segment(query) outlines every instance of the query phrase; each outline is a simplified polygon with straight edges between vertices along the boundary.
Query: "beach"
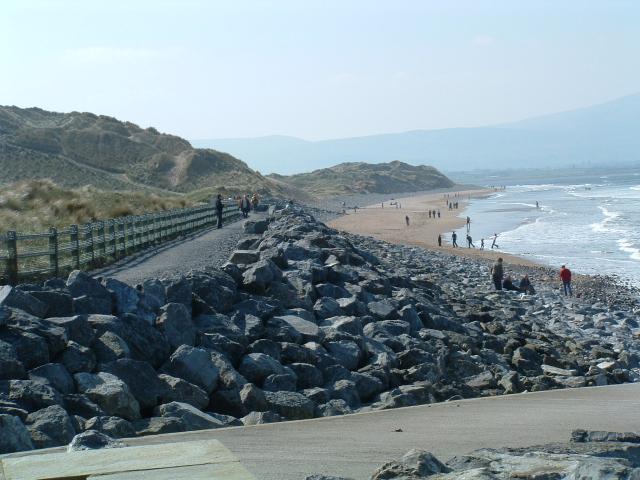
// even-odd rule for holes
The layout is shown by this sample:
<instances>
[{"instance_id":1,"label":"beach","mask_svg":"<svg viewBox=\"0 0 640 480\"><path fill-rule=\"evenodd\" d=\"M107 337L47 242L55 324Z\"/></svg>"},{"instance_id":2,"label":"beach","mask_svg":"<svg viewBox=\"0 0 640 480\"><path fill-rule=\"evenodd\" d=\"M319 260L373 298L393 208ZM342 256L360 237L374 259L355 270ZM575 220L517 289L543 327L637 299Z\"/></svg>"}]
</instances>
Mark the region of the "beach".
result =
<instances>
[{"instance_id":1,"label":"beach","mask_svg":"<svg viewBox=\"0 0 640 480\"><path fill-rule=\"evenodd\" d=\"M466 220L466 207L470 199L485 198L496 192L492 189L470 189L448 193L450 202L458 202L460 208L449 210L445 200L445 193L424 194L398 199L400 209L386 201L383 208L381 203L370 205L364 208L348 210L346 214L327 222L331 227L352 233L370 236L392 243L406 245L413 245L459 256L494 260L500 257L510 264L525 266L539 266L539 264L524 258L490 249L492 238L485 238L485 250L480 250L480 238L473 238L476 248L468 248L464 235L458 234L458 248L453 247L450 240L452 231L464 227ZM440 210L441 218L429 218L429 210ZM442 247L438 246L437 237L442 234ZM405 216L409 216L409 226L406 225ZM474 219L470 218L473 226Z\"/></svg>"}]
</instances>

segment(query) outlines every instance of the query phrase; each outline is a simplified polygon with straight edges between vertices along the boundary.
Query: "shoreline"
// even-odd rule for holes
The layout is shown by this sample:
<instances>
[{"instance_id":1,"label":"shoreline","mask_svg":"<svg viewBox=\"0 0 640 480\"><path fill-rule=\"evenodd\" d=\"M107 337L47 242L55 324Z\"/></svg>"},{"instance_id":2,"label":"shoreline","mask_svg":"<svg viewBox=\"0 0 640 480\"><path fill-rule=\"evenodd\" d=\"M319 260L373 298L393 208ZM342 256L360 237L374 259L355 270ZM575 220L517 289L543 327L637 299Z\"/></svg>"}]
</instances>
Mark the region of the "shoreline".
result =
<instances>
[{"instance_id":1,"label":"shoreline","mask_svg":"<svg viewBox=\"0 0 640 480\"><path fill-rule=\"evenodd\" d=\"M379 204L372 204L360 209L355 213L351 210L327 223L331 227L351 233L369 236L395 244L411 245L461 257L494 261L501 256L506 263L527 267L552 268L544 264L504 252L490 249L491 239L485 239L485 250L479 250L480 239L474 239L477 248L467 248L465 238L459 238L458 243L461 247L455 248L450 245L450 232L465 226L466 220L459 215L463 215L471 198L484 198L494 193L495 189L486 188L482 189L471 189L450 192L450 196L458 192L459 209L449 210L445 205L443 192L420 194L400 199L401 208L389 207L387 201L384 208ZM428 211L436 209L441 211L441 218L429 218ZM443 244L440 248L436 243L439 234L443 236ZM410 217L410 225L406 226L405 215ZM450 201L457 200L451 196Z\"/></svg>"}]
</instances>

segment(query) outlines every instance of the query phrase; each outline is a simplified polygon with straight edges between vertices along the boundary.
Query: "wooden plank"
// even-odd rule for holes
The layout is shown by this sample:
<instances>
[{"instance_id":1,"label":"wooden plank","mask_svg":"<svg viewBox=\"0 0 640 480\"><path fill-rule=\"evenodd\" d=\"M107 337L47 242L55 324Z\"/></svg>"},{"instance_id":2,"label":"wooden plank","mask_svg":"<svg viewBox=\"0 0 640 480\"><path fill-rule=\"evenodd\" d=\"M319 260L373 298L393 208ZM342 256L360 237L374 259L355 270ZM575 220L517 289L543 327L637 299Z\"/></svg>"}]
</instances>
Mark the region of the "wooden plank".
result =
<instances>
[{"instance_id":1,"label":"wooden plank","mask_svg":"<svg viewBox=\"0 0 640 480\"><path fill-rule=\"evenodd\" d=\"M90 476L87 480L178 480L182 479L195 480L255 480L255 477L250 473L238 462L231 463L198 465L174 468L147 470L132 472L125 472L113 474Z\"/></svg>"},{"instance_id":2,"label":"wooden plank","mask_svg":"<svg viewBox=\"0 0 640 480\"><path fill-rule=\"evenodd\" d=\"M92 475L133 471L210 464L235 462L237 458L217 440L198 441L162 444L156 445L126 447L122 448L36 455L20 457L10 457L2 460L6 480L37 480L58 479L68 477L82 477Z\"/></svg>"}]
</instances>

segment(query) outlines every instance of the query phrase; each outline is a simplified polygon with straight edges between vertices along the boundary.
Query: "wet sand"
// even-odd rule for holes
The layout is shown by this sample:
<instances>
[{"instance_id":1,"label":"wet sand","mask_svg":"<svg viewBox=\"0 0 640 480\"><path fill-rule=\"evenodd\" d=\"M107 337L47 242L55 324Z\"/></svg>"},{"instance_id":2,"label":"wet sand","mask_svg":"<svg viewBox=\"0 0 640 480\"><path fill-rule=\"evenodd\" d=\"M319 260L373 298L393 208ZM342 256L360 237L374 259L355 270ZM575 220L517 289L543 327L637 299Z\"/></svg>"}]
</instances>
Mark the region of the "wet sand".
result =
<instances>
[{"instance_id":1,"label":"wet sand","mask_svg":"<svg viewBox=\"0 0 640 480\"><path fill-rule=\"evenodd\" d=\"M474 242L477 248L468 249L464 235L458 235L457 242L460 248L453 248L450 243L451 232L465 225L466 221L465 209L470 198L483 198L495 192L490 189L466 190L458 192L458 197L454 199L454 192L449 193L451 202L459 201L459 209L448 210L443 193L425 194L399 199L400 209L385 202L384 209L381 204L370 205L357 211L349 210L347 214L328 222L331 227L352 233L366 235L395 244L414 245L466 257L492 259L500 257L512 264L527 266L539 265L529 260L490 249L492 238L485 239L485 250L480 250L480 239L475 237ZM429 218L428 210L440 210L441 218ZM438 247L437 238L442 233L442 247ZM405 216L409 216L410 226L406 225Z\"/></svg>"}]
</instances>

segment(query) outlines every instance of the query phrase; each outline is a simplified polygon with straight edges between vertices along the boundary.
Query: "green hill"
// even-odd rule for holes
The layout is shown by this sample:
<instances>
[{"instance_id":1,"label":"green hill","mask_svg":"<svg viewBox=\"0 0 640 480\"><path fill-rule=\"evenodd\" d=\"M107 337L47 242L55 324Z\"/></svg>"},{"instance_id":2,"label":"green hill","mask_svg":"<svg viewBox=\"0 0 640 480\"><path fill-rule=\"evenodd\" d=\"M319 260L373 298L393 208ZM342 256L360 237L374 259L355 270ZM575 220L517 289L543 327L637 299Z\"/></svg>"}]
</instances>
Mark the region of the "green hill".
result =
<instances>
[{"instance_id":1,"label":"green hill","mask_svg":"<svg viewBox=\"0 0 640 480\"><path fill-rule=\"evenodd\" d=\"M414 166L398 161L388 163L370 164L361 162L353 163L343 163L332 167L290 176L271 174L270 178L289 184L310 194L320 196L372 193L394 193L423 191L441 188L447 188L455 185L452 181L436 169L426 165Z\"/></svg>"},{"instance_id":2,"label":"green hill","mask_svg":"<svg viewBox=\"0 0 640 480\"><path fill-rule=\"evenodd\" d=\"M0 185L32 179L49 179L62 187L73 188L89 185L107 190L147 190L159 193L166 191L187 193L202 189L208 192L221 192L226 195L257 192L263 195L274 195L304 199L305 194L288 185L266 178L233 156L210 149L194 149L188 141L176 136L162 133L153 128L143 129L133 123L120 121L111 117L79 112L63 113L50 112L37 108L0 107Z\"/></svg>"}]
</instances>

